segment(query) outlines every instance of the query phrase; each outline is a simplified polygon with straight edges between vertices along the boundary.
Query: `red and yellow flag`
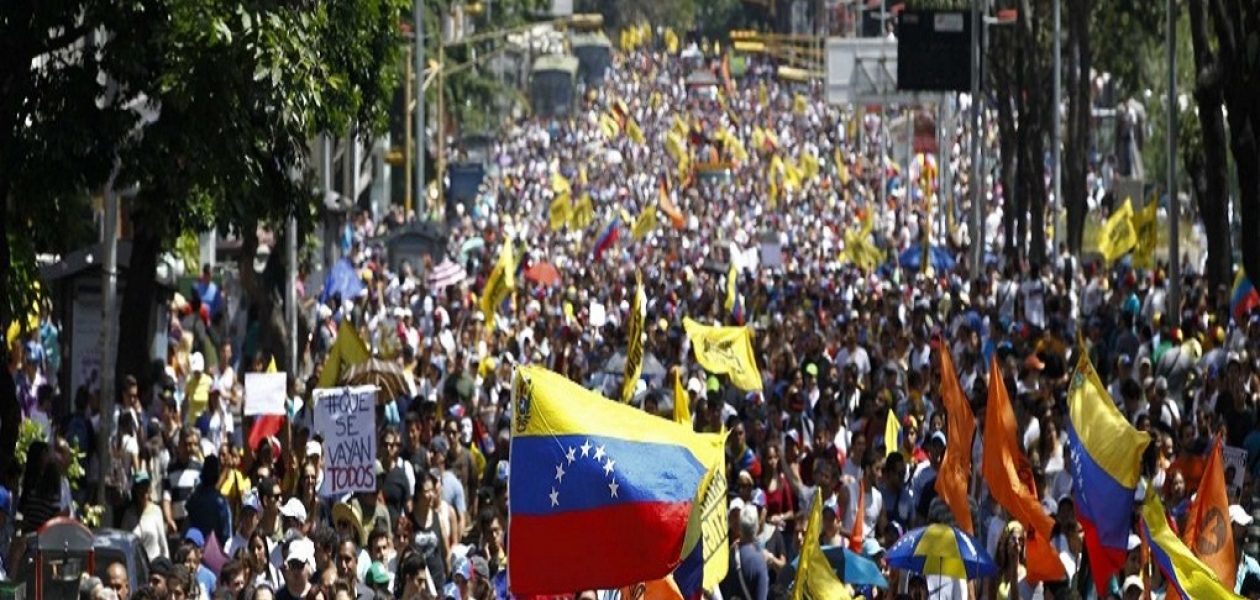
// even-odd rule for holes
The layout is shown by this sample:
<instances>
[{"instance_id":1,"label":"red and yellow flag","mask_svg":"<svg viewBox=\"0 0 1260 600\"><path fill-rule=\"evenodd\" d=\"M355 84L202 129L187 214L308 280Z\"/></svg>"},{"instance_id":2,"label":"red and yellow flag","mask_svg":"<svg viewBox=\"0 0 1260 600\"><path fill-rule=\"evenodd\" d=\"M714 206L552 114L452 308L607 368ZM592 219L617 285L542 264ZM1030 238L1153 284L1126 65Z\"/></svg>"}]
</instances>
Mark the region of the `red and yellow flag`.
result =
<instances>
[{"instance_id":1,"label":"red and yellow flag","mask_svg":"<svg viewBox=\"0 0 1260 600\"><path fill-rule=\"evenodd\" d=\"M981 472L995 501L1023 525L1028 534L1026 559L1028 572L1027 576L1030 581L1059 581L1067 576L1057 553L1049 542L1054 523L1039 501L1030 463L1019 447L1017 440L1017 424L995 355L991 359Z\"/></svg>"},{"instance_id":2,"label":"red and yellow flag","mask_svg":"<svg viewBox=\"0 0 1260 600\"><path fill-rule=\"evenodd\" d=\"M959 384L948 346L943 341L939 349L942 363L942 372L940 388L944 407L947 414L947 446L935 484L935 490L949 507L959 528L971 536L974 531L968 499L968 486L971 473L972 444L976 423L968 401Z\"/></svg>"},{"instance_id":3,"label":"red and yellow flag","mask_svg":"<svg viewBox=\"0 0 1260 600\"><path fill-rule=\"evenodd\" d=\"M1234 589L1237 567L1234 541L1229 515L1229 502L1224 475L1222 453L1222 441L1218 436L1207 461L1200 487L1190 504L1183 541L1203 563L1207 565L1221 582L1228 588Z\"/></svg>"}]
</instances>

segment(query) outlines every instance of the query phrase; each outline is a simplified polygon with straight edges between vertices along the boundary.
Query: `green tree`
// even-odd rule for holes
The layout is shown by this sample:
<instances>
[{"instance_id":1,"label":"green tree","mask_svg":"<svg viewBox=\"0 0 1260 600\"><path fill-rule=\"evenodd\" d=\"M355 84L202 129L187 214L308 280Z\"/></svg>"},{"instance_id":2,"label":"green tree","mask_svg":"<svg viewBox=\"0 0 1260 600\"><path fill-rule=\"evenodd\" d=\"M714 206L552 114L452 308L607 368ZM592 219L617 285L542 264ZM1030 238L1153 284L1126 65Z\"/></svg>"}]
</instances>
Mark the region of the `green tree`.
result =
<instances>
[{"instance_id":1,"label":"green tree","mask_svg":"<svg viewBox=\"0 0 1260 600\"><path fill-rule=\"evenodd\" d=\"M309 139L322 132L341 133L354 121L367 133L383 128L401 51L400 15L409 5L401 0L327 0L317 3L230 2L222 0L134 0L106 3L6 3L0 13L0 190L5 216L0 233L0 287L7 299L0 306L0 320L6 327L19 307L29 304L29 280L11 266L32 264L34 247L4 228L8 223L56 226L70 214L57 202L99 189L117 166L117 187L138 185L140 192L128 207L134 230L129 280L121 305L118 371L146 378L157 255L183 231L210 228L252 235L258 223L277 223L292 214L308 230L315 214L309 175ZM0 381L0 448L12 448L9 416L17 410L7 372Z\"/></svg>"}]
</instances>

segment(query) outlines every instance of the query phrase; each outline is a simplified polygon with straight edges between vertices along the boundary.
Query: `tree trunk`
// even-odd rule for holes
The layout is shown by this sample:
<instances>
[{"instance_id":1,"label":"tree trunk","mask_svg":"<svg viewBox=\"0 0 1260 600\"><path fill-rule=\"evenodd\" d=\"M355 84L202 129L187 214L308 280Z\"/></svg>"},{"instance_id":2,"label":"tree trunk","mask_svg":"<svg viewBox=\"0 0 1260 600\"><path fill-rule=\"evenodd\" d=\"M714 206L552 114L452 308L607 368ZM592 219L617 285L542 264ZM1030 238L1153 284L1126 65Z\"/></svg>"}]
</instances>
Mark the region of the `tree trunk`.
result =
<instances>
[{"instance_id":1,"label":"tree trunk","mask_svg":"<svg viewBox=\"0 0 1260 600\"><path fill-rule=\"evenodd\" d=\"M21 412L16 392L16 385L8 368L9 348L6 340L0 351L0 479L7 477L9 467L13 460L21 417ZM7 191L8 178L0 174L0 207L0 290L8 290L11 265L10 249L7 235L9 195ZM0 298L0 335L5 335L11 321L10 309L7 298Z\"/></svg>"},{"instance_id":2,"label":"tree trunk","mask_svg":"<svg viewBox=\"0 0 1260 600\"><path fill-rule=\"evenodd\" d=\"M1013 41L1009 33L994 34L994 42L990 49L989 65L991 65L994 94L996 100L999 135L1000 169L999 179L1003 192L1003 227L1005 235L1004 252L1007 264L1013 264L1018 258L1018 244L1016 220L1017 209L1015 203L1017 193L1015 187L1015 174L1018 161L1016 126L1013 103L1018 93L1009 67L1011 62L999 58L1013 54Z\"/></svg>"},{"instance_id":3,"label":"tree trunk","mask_svg":"<svg viewBox=\"0 0 1260 600\"><path fill-rule=\"evenodd\" d=\"M1079 256L1083 246L1083 233L1088 210L1087 197L1087 152L1091 106L1089 73L1090 57L1088 50L1088 0L1069 0L1068 21L1067 67L1066 80L1069 101L1066 146L1062 155L1064 160L1062 192L1067 213L1066 236L1069 251Z\"/></svg>"},{"instance_id":4,"label":"tree trunk","mask_svg":"<svg viewBox=\"0 0 1260 600\"><path fill-rule=\"evenodd\" d=\"M1205 269L1212 297L1216 297L1220 288L1228 289L1232 282L1232 238L1229 227L1229 206L1225 127L1222 110L1223 92L1218 63L1211 48L1205 9L1205 0L1191 0L1188 4L1190 19L1196 77L1194 94L1198 108L1203 153L1199 165L1186 165L1192 173L1200 215L1206 231L1214 233L1207 236L1208 253Z\"/></svg>"},{"instance_id":5,"label":"tree trunk","mask_svg":"<svg viewBox=\"0 0 1260 600\"><path fill-rule=\"evenodd\" d=\"M1240 236L1240 247L1243 265L1253 282L1260 280L1260 237L1248 229L1260 222L1260 150L1257 146L1255 126L1260 114L1253 116L1246 114L1242 107L1230 106L1229 117L1231 137L1231 147L1237 168L1239 183L1239 204L1241 221L1244 225L1243 235ZM1253 101L1253 106L1260 104Z\"/></svg>"},{"instance_id":6,"label":"tree trunk","mask_svg":"<svg viewBox=\"0 0 1260 600\"><path fill-rule=\"evenodd\" d=\"M1240 248L1244 267L1254 282L1260 272L1260 237L1248 229L1260 222L1260 149L1257 138L1257 129L1260 125L1260 61L1256 51L1256 32L1260 30L1260 8L1253 3L1211 1L1211 12L1219 50L1219 58L1223 95L1229 123L1230 148L1234 157L1239 183L1239 208L1243 232L1240 238Z\"/></svg>"},{"instance_id":7,"label":"tree trunk","mask_svg":"<svg viewBox=\"0 0 1260 600\"><path fill-rule=\"evenodd\" d=\"M154 302L157 290L155 278L157 262L161 247L161 238L150 229L137 226L133 235L131 253L127 271L126 286L121 298L117 355L115 374L115 388L120 387L125 375L134 375L143 391L152 385L154 373L150 366L149 354L153 336Z\"/></svg>"}]
</instances>

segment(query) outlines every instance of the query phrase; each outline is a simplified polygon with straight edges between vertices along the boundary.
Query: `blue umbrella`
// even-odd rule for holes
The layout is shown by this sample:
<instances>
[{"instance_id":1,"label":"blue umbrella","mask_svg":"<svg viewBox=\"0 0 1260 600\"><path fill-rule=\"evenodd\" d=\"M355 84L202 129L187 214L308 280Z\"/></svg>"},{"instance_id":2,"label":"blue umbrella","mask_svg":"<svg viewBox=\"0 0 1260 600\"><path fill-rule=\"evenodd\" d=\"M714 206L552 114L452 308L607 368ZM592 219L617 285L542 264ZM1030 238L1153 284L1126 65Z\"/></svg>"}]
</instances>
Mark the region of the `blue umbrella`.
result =
<instances>
[{"instance_id":1,"label":"blue umbrella","mask_svg":"<svg viewBox=\"0 0 1260 600\"><path fill-rule=\"evenodd\" d=\"M940 246L932 246L929 251L932 268L937 271L951 271L955 266L956 262L953 256L947 250ZM921 267L922 244L915 243L908 248L898 257L898 262L903 269L917 272Z\"/></svg>"},{"instance_id":2,"label":"blue umbrella","mask_svg":"<svg viewBox=\"0 0 1260 600\"><path fill-rule=\"evenodd\" d=\"M355 297L365 289L364 284L359 273L347 259L343 258L334 263L330 270L320 298L320 302L326 302L335 294L339 294L344 301Z\"/></svg>"},{"instance_id":3,"label":"blue umbrella","mask_svg":"<svg viewBox=\"0 0 1260 600\"><path fill-rule=\"evenodd\" d=\"M843 546L823 546L822 550L836 574L843 582L855 586L869 586L881 588L888 588L888 582L881 572L880 568L874 561ZM795 571L799 561L799 556L790 563L789 578L795 578Z\"/></svg>"},{"instance_id":4,"label":"blue umbrella","mask_svg":"<svg viewBox=\"0 0 1260 600\"><path fill-rule=\"evenodd\" d=\"M972 579L994 575L997 571L995 564L973 537L954 527L938 523L912 530L903 535L888 551L886 558L890 566L927 575L938 575L960 579Z\"/></svg>"}]
</instances>

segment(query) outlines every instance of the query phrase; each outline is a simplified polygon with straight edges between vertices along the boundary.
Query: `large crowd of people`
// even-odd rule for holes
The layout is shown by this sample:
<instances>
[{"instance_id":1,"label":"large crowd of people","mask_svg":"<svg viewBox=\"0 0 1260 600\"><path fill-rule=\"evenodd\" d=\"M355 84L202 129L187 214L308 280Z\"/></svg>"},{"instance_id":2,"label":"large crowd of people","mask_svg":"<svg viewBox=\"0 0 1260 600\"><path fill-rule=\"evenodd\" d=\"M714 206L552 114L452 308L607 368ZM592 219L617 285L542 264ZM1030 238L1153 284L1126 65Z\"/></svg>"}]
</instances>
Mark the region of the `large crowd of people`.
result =
<instances>
[{"instance_id":1,"label":"large crowd of people","mask_svg":"<svg viewBox=\"0 0 1260 600\"><path fill-rule=\"evenodd\" d=\"M961 219L937 219L945 191L965 210L967 158L951 152L949 190L923 174L929 161L896 163L887 124L872 112L858 118L825 103L818 85L780 80L771 65L755 61L731 86L688 86L693 70L724 71L718 58L685 59L646 47L616 55L602 85L584 87L571 116L513 121L492 145L490 177L450 224L449 254L393 270L366 212L347 224L346 255L366 285L358 296L317 298L319 282L306 282L311 335L303 344L303 372L290 378L287 427L249 447L251 419L243 416L243 373L267 370L256 327L234 330L216 313L250 310L205 278L173 310L165 374L150 388L124 380L108 456L94 453L99 389L57 390L60 351L53 322L12 343L12 364L25 417L46 426L48 437L29 444L23 473L0 492L0 559L10 578L29 568L21 539L57 515L85 516L88 504L108 505L103 524L134 532L148 560L147 580L131 583L123 564L104 565L82 587L89 598L506 599L511 374L515 365L542 365L613 399L620 395L625 329L637 280L645 287L647 365L633 404L672 419L672 370L679 371L696 432L730 431L726 448L734 551L741 566L705 596L757 600L786 597L812 502L823 501L823 546L844 545L860 530L860 553L882 566L891 586L858 590L870 598L1129 598L1165 584L1140 573L1137 548L1104 597L1086 582L1081 533L1072 513L1066 398L1071 369L1084 349L1126 419L1155 438L1143 460L1144 494L1159 494L1177 521L1198 485L1204 454L1215 434L1247 455L1229 483L1239 565L1236 592L1260 598L1259 532L1251 527L1260 443L1260 314L1231 314L1230 301L1186 266L1180 307L1168 304L1166 272L1063 256L1045 264L1000 260L975 269L962 256L969 244L1002 239L1001 218L970 234ZM941 353L949 351L975 415L983 417L991 356L998 358L1043 504L1057 521L1053 541L1070 579L1056 583L1030 583L1022 566L1025 530L994 503L979 476L970 484L978 536L1000 569L996 578L943 587L882 563L885 550L910 528L954 519L933 488L947 441L940 391ZM378 396L377 492L323 498L324 437L313 428L311 391L344 323L356 329L374 355L401 367L407 388ZM683 328L683 318L751 327L763 391L745 392L694 363ZM505 244L520 264L511 297L488 319L478 298ZM910 268L896 259L929 237L955 262ZM856 259L850 232L864 226L881 259L875 269ZM447 260L461 265L467 277L437 289L429 277ZM559 195L572 209L589 200L586 218L553 219ZM661 207L656 226L634 232L639 215ZM900 421L898 448L885 448L888 418ZM69 465L81 460L88 472L71 487ZM1001 205L1000 185L984 194L991 210ZM985 426L980 422L974 442L977 466ZM577 598L595 598L599 590L571 590Z\"/></svg>"}]
</instances>

